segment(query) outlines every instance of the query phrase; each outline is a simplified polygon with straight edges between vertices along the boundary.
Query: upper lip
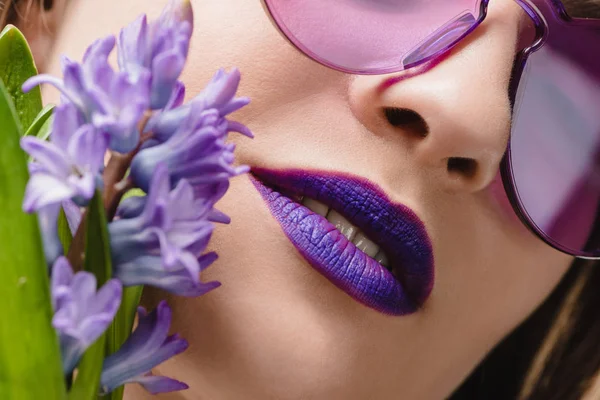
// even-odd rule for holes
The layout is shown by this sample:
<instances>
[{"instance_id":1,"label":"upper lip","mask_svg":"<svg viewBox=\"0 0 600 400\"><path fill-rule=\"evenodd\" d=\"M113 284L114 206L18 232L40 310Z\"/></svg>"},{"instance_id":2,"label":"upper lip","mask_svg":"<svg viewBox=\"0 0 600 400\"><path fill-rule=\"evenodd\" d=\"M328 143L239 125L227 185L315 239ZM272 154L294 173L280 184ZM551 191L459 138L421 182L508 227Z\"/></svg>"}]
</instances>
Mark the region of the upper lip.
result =
<instances>
[{"instance_id":1,"label":"upper lip","mask_svg":"<svg viewBox=\"0 0 600 400\"><path fill-rule=\"evenodd\" d=\"M366 179L347 174L290 169L283 171L275 171L254 167L251 172L254 176L269 186L287 196L305 196L319 201L341 214L370 238L387 254L392 268L397 269L400 282L417 308L423 304L432 290L434 270L432 246L424 224L412 210L404 205L392 202L380 188Z\"/></svg>"}]
</instances>

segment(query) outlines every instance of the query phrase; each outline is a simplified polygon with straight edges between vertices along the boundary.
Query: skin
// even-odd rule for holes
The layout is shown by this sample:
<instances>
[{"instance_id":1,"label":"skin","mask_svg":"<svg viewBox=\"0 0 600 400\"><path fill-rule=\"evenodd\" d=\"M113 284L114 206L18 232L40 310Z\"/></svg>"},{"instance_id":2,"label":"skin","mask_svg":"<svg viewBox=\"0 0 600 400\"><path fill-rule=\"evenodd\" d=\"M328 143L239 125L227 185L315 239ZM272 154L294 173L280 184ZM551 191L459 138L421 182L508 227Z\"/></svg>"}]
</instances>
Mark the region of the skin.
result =
<instances>
[{"instance_id":1,"label":"skin","mask_svg":"<svg viewBox=\"0 0 600 400\"><path fill-rule=\"evenodd\" d=\"M146 293L145 303L152 304L166 296L174 310L173 329L191 342L188 351L155 369L154 373L175 377L191 385L188 391L162 396L166 399L441 399L449 395L487 353L546 298L567 270L573 259L543 244L518 221L506 199L497 170L509 136L510 113L507 91L513 58L527 36L527 18L517 4L508 0L493 0L487 20L447 56L419 72L372 76L353 76L330 70L308 59L293 49L271 24L258 0L191 0L195 9L195 32L188 66L183 77L190 97L200 91L219 67L239 67L243 77L238 94L251 97L253 103L232 116L255 132L255 140L234 136L238 163L271 168L298 168L348 172L368 179L380 186L392 200L410 206L424 222L433 244L436 272L434 290L422 310L407 317L390 317L359 304L310 267L289 242L247 176L237 177L219 207L234 221L228 226L217 226L211 245L221 258L203 274L203 280L220 280L223 286L197 299L178 298L155 292ZM115 32L144 11L155 18L167 1L126 0L76 1L70 8L55 50L79 59L87 45L100 36ZM409 128L392 127L383 116L382 107L408 108L420 114L431 128L425 139ZM448 157L467 157L477 162L475 175L447 171ZM125 394L128 399L143 399L147 396L140 388L130 387ZM59 75L57 56L49 72ZM381 85L392 77L401 78L384 89ZM56 101L56 93L47 91L47 100Z\"/></svg>"}]
</instances>

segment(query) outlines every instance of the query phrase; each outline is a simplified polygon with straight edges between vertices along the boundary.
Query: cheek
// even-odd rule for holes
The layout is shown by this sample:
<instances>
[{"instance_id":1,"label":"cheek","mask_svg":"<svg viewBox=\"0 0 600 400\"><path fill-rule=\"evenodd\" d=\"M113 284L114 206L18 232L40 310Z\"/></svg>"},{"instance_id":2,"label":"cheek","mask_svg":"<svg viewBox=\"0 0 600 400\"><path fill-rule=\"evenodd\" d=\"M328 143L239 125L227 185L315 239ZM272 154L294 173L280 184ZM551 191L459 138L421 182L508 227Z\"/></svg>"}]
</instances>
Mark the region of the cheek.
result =
<instances>
[{"instance_id":1,"label":"cheek","mask_svg":"<svg viewBox=\"0 0 600 400\"><path fill-rule=\"evenodd\" d=\"M527 229L520 220L507 196L500 171L498 170L496 176L487 189L487 193L489 197L490 202L500 215L500 218L504 219L516 228L522 231Z\"/></svg>"},{"instance_id":2,"label":"cheek","mask_svg":"<svg viewBox=\"0 0 600 400\"><path fill-rule=\"evenodd\" d=\"M341 74L321 66L304 56L293 48L270 21L259 0L200 0L196 6L195 27L188 63L182 76L187 88L188 97L191 97L203 89L218 68L230 69L236 67L241 71L241 80L237 95L250 97L252 103L233 114L233 119L242 121L251 129L255 128L255 124L264 121L271 121L280 114L265 116L271 111L282 109L289 112L291 104L317 93L322 93L325 87L331 87L333 82L337 83L346 78ZM238 154L243 154L246 141L239 141ZM255 134L260 137L262 133L256 129Z\"/></svg>"}]
</instances>

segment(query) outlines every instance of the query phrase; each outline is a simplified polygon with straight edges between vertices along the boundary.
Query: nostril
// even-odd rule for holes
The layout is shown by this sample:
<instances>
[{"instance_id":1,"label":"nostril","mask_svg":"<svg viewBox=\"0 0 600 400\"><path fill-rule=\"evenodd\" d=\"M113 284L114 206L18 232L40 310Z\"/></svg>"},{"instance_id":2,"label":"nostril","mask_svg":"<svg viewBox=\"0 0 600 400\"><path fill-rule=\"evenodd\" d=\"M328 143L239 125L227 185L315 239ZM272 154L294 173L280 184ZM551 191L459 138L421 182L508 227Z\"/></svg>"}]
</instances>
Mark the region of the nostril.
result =
<instances>
[{"instance_id":1,"label":"nostril","mask_svg":"<svg viewBox=\"0 0 600 400\"><path fill-rule=\"evenodd\" d=\"M385 107L383 110L387 121L393 126L403 128L412 132L418 136L423 137L428 136L429 128L423 117L413 110L403 108Z\"/></svg>"},{"instance_id":2,"label":"nostril","mask_svg":"<svg viewBox=\"0 0 600 400\"><path fill-rule=\"evenodd\" d=\"M43 0L43 7L45 11L50 11L53 7L53 0Z\"/></svg>"},{"instance_id":3,"label":"nostril","mask_svg":"<svg viewBox=\"0 0 600 400\"><path fill-rule=\"evenodd\" d=\"M477 162L473 159L469 158L455 157L449 157L447 164L447 168L448 172L461 175L467 178L471 178L474 177L477 171Z\"/></svg>"}]
</instances>

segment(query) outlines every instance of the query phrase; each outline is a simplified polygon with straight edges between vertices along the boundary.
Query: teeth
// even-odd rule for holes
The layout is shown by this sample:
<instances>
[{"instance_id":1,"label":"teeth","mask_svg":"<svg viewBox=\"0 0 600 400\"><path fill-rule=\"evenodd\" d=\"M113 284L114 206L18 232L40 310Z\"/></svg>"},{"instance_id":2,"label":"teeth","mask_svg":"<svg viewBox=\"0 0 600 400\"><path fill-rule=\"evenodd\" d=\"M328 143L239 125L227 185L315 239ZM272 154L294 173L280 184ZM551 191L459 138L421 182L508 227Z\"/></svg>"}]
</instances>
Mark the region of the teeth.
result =
<instances>
[{"instance_id":1,"label":"teeth","mask_svg":"<svg viewBox=\"0 0 600 400\"><path fill-rule=\"evenodd\" d=\"M374 258L378 262L389 269L389 261L385 253L373 242L369 239L353 225L343 216L334 210L322 203L308 197L303 197L299 202L312 211L326 218L330 222L350 241L360 250L370 257ZM396 276L394 269L392 273Z\"/></svg>"},{"instance_id":2,"label":"teeth","mask_svg":"<svg viewBox=\"0 0 600 400\"><path fill-rule=\"evenodd\" d=\"M324 204L310 198L306 197L301 201L303 205L308 208L312 211L324 217L327 215L329 208L325 205Z\"/></svg>"},{"instance_id":3,"label":"teeth","mask_svg":"<svg viewBox=\"0 0 600 400\"><path fill-rule=\"evenodd\" d=\"M362 232L358 232L352 242L356 245L356 247L362 251L369 256L373 257L377 254L379 250L379 246L378 246L373 242L366 237Z\"/></svg>"},{"instance_id":4,"label":"teeth","mask_svg":"<svg viewBox=\"0 0 600 400\"><path fill-rule=\"evenodd\" d=\"M374 257L375 260L384 266L389 266L389 261L387 257L383 251L381 250L379 250L377 254Z\"/></svg>"},{"instance_id":5,"label":"teeth","mask_svg":"<svg viewBox=\"0 0 600 400\"><path fill-rule=\"evenodd\" d=\"M358 229L353 225L344 217L335 210L330 210L327 216L327 220L333 224L349 241L352 241L357 233Z\"/></svg>"}]
</instances>

